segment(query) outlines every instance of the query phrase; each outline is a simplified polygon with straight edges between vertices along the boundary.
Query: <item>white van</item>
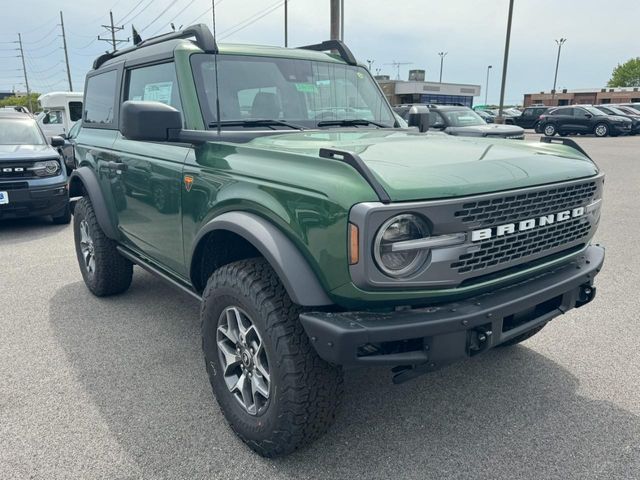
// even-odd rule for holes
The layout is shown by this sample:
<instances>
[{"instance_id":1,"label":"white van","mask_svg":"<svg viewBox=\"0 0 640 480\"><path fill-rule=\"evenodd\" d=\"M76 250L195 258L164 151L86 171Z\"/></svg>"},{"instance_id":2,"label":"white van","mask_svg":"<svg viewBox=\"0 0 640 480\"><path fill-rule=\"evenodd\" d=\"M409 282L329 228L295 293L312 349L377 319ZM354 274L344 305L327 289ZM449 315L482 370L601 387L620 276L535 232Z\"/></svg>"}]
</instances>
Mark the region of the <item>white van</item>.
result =
<instances>
[{"instance_id":1,"label":"white van","mask_svg":"<svg viewBox=\"0 0 640 480\"><path fill-rule=\"evenodd\" d=\"M47 137L60 135L68 133L71 128L76 122L82 118L83 108L83 92L51 92L46 94L41 95L38 99L42 108L42 112L37 116L37 120L42 130Z\"/></svg>"}]
</instances>

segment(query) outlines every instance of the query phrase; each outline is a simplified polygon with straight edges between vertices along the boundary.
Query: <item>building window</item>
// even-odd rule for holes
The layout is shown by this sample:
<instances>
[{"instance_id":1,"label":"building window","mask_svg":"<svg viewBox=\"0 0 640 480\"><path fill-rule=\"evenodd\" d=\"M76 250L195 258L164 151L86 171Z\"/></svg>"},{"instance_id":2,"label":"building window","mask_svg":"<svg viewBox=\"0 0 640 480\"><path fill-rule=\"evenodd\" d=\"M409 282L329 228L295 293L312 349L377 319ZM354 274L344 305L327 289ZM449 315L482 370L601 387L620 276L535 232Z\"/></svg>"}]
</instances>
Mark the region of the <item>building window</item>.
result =
<instances>
[{"instance_id":1,"label":"building window","mask_svg":"<svg viewBox=\"0 0 640 480\"><path fill-rule=\"evenodd\" d=\"M451 95L426 94L422 94L420 98L421 103L435 104L452 105L457 105L457 104L469 107L473 106L473 96Z\"/></svg>"}]
</instances>

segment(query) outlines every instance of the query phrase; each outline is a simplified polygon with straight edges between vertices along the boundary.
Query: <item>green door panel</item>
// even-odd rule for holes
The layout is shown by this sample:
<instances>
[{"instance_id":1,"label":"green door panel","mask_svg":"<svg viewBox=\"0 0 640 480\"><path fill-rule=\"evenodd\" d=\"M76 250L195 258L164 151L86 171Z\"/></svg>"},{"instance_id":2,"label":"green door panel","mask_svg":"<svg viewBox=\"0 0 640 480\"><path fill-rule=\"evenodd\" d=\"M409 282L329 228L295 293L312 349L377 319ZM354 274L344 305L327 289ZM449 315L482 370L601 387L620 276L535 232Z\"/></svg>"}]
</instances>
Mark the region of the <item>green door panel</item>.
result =
<instances>
[{"instance_id":1,"label":"green door panel","mask_svg":"<svg viewBox=\"0 0 640 480\"><path fill-rule=\"evenodd\" d=\"M127 168L114 178L111 185L114 196L119 195L125 199L118 210L118 227L129 244L174 273L182 277L186 275L183 253L182 236L181 207L182 169L190 148L184 145L131 141L118 134L113 153Z\"/></svg>"}]
</instances>

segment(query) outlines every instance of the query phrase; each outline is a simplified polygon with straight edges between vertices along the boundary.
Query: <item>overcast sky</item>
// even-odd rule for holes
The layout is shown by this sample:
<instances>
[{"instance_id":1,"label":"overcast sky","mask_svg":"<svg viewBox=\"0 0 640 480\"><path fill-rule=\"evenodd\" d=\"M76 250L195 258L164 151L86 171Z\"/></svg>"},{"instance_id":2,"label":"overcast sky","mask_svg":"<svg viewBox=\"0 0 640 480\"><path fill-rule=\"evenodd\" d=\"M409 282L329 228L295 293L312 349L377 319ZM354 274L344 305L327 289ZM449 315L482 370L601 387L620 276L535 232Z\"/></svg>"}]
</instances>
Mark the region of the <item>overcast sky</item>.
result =
<instances>
[{"instance_id":1,"label":"overcast sky","mask_svg":"<svg viewBox=\"0 0 640 480\"><path fill-rule=\"evenodd\" d=\"M428 81L439 79L439 51L448 51L444 64L443 82L481 84L484 93L474 103L483 103L487 65L493 65L489 85L489 103L498 102L508 5L508 0L345 0L345 41L360 61L374 60L373 69L395 77L396 72L389 62L413 62L400 70L401 78L406 79L408 68L426 68ZM82 90L84 76L94 58L109 46L96 40L96 34L107 35L100 25L108 23L110 7L117 23L124 23L126 29L116 35L120 38L129 38L132 22L144 37L169 29L168 22L173 21L177 25L203 22L211 25L210 0L22 0L18 2L2 0L2 27L0 35L0 91L24 88L20 61L15 50L18 31L22 33L31 89L41 92L67 89L58 10L63 11L68 41L74 90ZM522 93L551 90L557 49L554 39L568 37L562 52L557 88L587 88L604 86L616 65L640 54L639 34L640 0L515 0L506 96L507 103L522 103ZM217 27L220 41L283 45L283 0L217 0ZM289 0L289 45L293 46L317 42L329 38L329 0Z\"/></svg>"}]
</instances>

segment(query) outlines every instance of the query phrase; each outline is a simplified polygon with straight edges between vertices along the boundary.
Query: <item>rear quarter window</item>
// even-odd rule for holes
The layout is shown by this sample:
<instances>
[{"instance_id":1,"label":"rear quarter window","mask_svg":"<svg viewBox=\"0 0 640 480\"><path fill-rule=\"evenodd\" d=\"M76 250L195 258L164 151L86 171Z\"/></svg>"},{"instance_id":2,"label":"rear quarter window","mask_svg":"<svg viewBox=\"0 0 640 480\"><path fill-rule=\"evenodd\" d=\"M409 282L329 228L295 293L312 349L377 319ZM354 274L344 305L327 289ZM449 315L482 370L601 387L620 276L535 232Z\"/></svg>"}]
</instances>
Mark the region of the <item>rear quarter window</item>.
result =
<instances>
[{"instance_id":1,"label":"rear quarter window","mask_svg":"<svg viewBox=\"0 0 640 480\"><path fill-rule=\"evenodd\" d=\"M87 85L85 97L85 106L83 122L87 126L105 127L113 124L114 120L115 106L116 100L117 70L113 70L93 76L87 80Z\"/></svg>"}]
</instances>

